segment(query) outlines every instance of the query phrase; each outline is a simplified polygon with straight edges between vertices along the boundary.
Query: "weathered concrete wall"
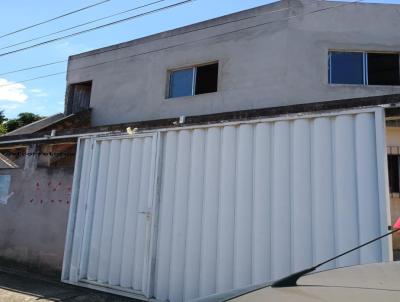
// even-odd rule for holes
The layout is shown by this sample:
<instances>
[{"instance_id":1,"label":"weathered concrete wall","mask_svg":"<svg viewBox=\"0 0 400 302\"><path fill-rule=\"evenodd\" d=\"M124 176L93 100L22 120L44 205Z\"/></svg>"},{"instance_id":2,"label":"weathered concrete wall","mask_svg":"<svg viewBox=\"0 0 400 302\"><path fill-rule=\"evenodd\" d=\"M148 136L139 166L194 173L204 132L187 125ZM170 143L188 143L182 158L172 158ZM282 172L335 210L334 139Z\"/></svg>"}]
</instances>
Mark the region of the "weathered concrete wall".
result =
<instances>
[{"instance_id":1,"label":"weathered concrete wall","mask_svg":"<svg viewBox=\"0 0 400 302\"><path fill-rule=\"evenodd\" d=\"M335 49L377 51L400 51L400 32L398 28L399 6L361 3L354 4L311 0L301 1L294 0L279 2L149 37L71 57L68 70L68 83L93 81L91 101L93 124L98 125L153 119L177 117L181 115L194 115L286 105L396 93L400 93L400 87L390 86L328 85L328 50ZM220 63L218 92L190 97L166 99L167 75L169 69L207 62L216 60ZM316 12L326 7L336 8Z\"/></svg>"},{"instance_id":2,"label":"weathered concrete wall","mask_svg":"<svg viewBox=\"0 0 400 302\"><path fill-rule=\"evenodd\" d=\"M0 204L0 261L17 263L29 268L38 270L42 273L53 273L61 270L66 230L73 173L73 168L30 168L26 169L0 169L0 175L11 175L11 185L10 192L14 193L6 205Z\"/></svg>"}]
</instances>

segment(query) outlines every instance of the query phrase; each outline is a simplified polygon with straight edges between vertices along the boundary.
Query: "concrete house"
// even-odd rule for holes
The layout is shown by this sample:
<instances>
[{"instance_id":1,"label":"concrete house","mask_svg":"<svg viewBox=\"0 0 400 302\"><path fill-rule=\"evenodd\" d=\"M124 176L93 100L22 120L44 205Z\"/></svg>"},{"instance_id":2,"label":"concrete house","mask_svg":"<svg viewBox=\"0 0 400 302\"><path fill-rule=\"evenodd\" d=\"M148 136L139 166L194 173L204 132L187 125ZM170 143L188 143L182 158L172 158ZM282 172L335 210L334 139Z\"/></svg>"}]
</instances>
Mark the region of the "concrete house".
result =
<instances>
[{"instance_id":1,"label":"concrete house","mask_svg":"<svg viewBox=\"0 0 400 302\"><path fill-rule=\"evenodd\" d=\"M92 107L92 125L101 125L178 117L182 115L200 115L241 110L292 105L359 97L399 93L400 87L389 82L385 86L371 76L380 72L373 67L382 60L396 60L396 53L399 49L400 34L397 25L397 5L367 4L353 4L323 1L282 1L216 19L70 57L68 69L69 98L65 107L70 113L73 108ZM193 91L180 91L186 97L174 98L170 91L170 77L176 71L198 67L217 62L219 67L212 70L199 70L205 78L215 77L217 87L211 85L215 93L203 94ZM348 75L351 79L341 78L342 65L351 59L354 72ZM90 100L72 97L77 93L91 90ZM386 58L374 57L374 52L387 54ZM352 52L343 58L338 57L341 52ZM334 77L329 80L330 67ZM379 26L370 20L380 20ZM369 68L363 70L364 64L369 64ZM328 65L331 54L333 59ZM176 76L185 77L184 73ZM82 102L81 106L74 102ZM369 59L363 59L368 54Z\"/></svg>"},{"instance_id":2,"label":"concrete house","mask_svg":"<svg viewBox=\"0 0 400 302\"><path fill-rule=\"evenodd\" d=\"M90 111L90 125L72 130L62 127L53 133L50 126L39 132L0 139L0 149L71 141L77 144L68 220L58 230L66 236L56 240L65 243L64 255L58 254L47 264L45 256L40 259L55 270L62 270L61 279L65 282L146 300L184 301L279 278L322 261L386 232L399 211L400 179L399 175L400 137L399 127L400 79L400 41L398 5L301 0L297 1L282 1L132 41L72 56L69 60L64 114L70 118ZM51 243L42 246L21 240L22 222L18 222L18 230L0 242L0 256L20 262L29 262L30 255L45 255L52 248ZM400 246L397 240L384 240L329 264L325 268L391 260ZM0 216L16 214L28 216L30 210L12 195ZM0 169L9 182L14 189L19 179L7 169ZM25 250L25 257L12 259L17 249ZM53 220L51 201L45 209L49 220ZM40 233L49 241L51 233Z\"/></svg>"}]
</instances>

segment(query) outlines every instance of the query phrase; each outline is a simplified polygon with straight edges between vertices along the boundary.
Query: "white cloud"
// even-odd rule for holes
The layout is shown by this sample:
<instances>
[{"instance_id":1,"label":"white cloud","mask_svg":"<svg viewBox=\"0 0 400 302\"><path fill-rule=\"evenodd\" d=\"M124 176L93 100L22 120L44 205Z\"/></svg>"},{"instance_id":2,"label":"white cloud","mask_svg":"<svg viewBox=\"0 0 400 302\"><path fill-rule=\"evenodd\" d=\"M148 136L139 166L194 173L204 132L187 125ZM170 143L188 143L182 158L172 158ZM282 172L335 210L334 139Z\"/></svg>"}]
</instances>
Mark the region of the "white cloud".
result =
<instances>
[{"instance_id":1,"label":"white cloud","mask_svg":"<svg viewBox=\"0 0 400 302\"><path fill-rule=\"evenodd\" d=\"M45 92L41 89L36 88L34 89L30 89L29 92L33 93L35 97L47 97L48 95L49 94Z\"/></svg>"},{"instance_id":2,"label":"white cloud","mask_svg":"<svg viewBox=\"0 0 400 302\"><path fill-rule=\"evenodd\" d=\"M28 98L28 96L25 92L26 88L24 85L18 83L14 83L3 78L0 78L0 101L5 101L21 103L25 103Z\"/></svg>"},{"instance_id":3,"label":"white cloud","mask_svg":"<svg viewBox=\"0 0 400 302\"><path fill-rule=\"evenodd\" d=\"M4 109L13 110L18 108L20 106L16 105L1 105L1 108Z\"/></svg>"}]
</instances>

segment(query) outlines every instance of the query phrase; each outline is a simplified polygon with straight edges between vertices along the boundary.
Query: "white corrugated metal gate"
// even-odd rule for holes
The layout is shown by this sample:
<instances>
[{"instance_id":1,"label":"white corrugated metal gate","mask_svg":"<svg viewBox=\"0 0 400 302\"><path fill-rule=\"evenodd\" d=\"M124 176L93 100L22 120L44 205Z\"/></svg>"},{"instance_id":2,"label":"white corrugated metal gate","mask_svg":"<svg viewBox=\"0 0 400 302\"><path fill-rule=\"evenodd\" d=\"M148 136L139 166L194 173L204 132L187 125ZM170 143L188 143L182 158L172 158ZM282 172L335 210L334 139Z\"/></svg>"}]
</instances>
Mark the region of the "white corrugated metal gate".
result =
<instances>
[{"instance_id":1,"label":"white corrugated metal gate","mask_svg":"<svg viewBox=\"0 0 400 302\"><path fill-rule=\"evenodd\" d=\"M107 290L117 290L122 294L133 293L162 300L181 301L275 279L315 264L385 232L389 221L386 185L384 122L383 109L375 108L299 117L291 117L197 127L159 130L155 133L104 139L94 138L81 140L77 163L63 272L63 281L87 285L101 286ZM390 242L384 240L340 259L325 268L386 260L391 259Z\"/></svg>"},{"instance_id":2,"label":"white corrugated metal gate","mask_svg":"<svg viewBox=\"0 0 400 302\"><path fill-rule=\"evenodd\" d=\"M154 210L155 175L157 147L157 136L153 134L139 135L134 138L99 138L85 139L80 141L76 168L72 207L69 222L69 231L74 235L68 236L63 273L63 279L73 282L82 282L88 285L100 286L134 295L149 295L149 287L151 260L150 245L152 233Z\"/></svg>"}]
</instances>

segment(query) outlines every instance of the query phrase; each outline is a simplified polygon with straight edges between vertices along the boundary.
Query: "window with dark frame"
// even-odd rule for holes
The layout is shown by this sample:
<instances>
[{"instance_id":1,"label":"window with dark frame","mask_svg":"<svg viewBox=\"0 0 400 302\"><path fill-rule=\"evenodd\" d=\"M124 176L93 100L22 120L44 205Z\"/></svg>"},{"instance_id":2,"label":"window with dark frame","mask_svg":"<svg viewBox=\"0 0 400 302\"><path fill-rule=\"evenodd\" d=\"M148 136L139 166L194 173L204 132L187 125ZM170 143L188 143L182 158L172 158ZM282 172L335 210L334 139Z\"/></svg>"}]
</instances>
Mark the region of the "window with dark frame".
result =
<instances>
[{"instance_id":1,"label":"window with dark frame","mask_svg":"<svg viewBox=\"0 0 400 302\"><path fill-rule=\"evenodd\" d=\"M208 93L216 92L218 85L218 71L219 63L213 63L211 64L202 65L194 66L189 68L172 71L170 72L169 81L168 98L174 98L178 97L198 95Z\"/></svg>"},{"instance_id":2,"label":"window with dark frame","mask_svg":"<svg viewBox=\"0 0 400 302\"><path fill-rule=\"evenodd\" d=\"M400 59L398 53L359 52L345 51L329 51L328 70L329 84L344 84L367 85L400 85Z\"/></svg>"}]
</instances>

